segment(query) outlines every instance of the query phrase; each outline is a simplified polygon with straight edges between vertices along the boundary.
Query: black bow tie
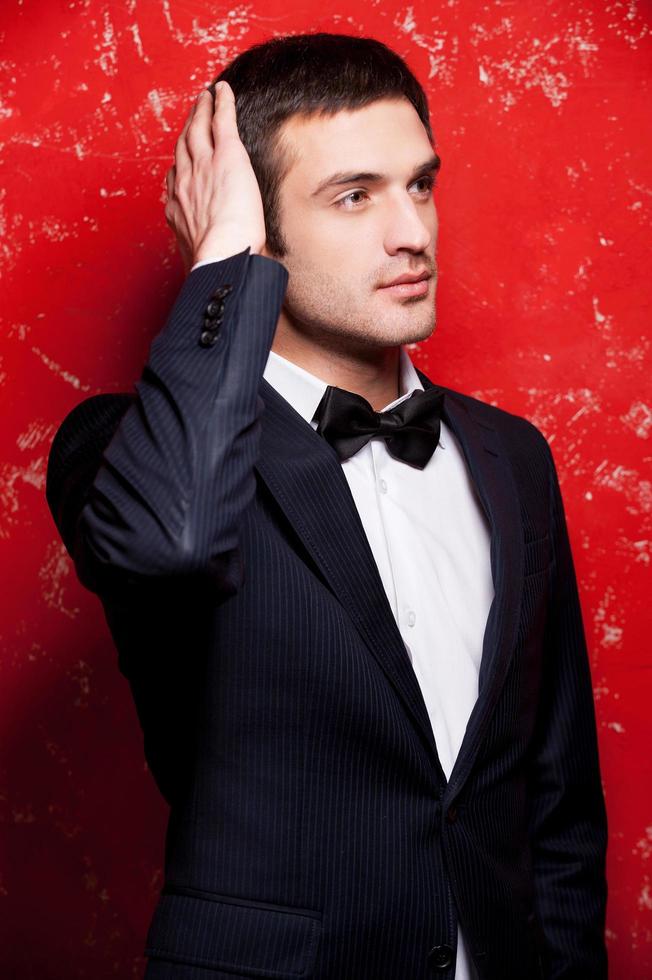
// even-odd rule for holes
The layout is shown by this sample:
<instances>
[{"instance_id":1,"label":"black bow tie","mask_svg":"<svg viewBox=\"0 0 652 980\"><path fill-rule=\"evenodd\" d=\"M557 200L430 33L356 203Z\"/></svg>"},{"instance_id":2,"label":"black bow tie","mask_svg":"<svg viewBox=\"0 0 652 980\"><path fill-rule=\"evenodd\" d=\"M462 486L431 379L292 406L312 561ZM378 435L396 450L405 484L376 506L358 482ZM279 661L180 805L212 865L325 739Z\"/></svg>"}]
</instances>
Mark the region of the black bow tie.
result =
<instances>
[{"instance_id":1,"label":"black bow tie","mask_svg":"<svg viewBox=\"0 0 652 980\"><path fill-rule=\"evenodd\" d=\"M440 433L440 419L444 394L442 390L434 386L426 390L418 390L394 408L379 413L373 410L369 402L360 395L328 385L313 417L318 422L317 433L323 436L336 450L342 461L354 454L374 436L385 438L387 448L391 455L421 469L425 467L438 445Z\"/></svg>"}]
</instances>

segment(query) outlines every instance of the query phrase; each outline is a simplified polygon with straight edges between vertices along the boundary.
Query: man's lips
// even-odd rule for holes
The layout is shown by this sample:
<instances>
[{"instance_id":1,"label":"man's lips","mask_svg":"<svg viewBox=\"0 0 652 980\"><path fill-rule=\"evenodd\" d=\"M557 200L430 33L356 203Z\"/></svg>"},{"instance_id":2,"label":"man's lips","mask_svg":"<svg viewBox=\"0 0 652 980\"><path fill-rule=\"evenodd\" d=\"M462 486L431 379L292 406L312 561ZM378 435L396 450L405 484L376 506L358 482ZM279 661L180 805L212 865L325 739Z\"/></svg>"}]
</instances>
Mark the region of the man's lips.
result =
<instances>
[{"instance_id":1,"label":"man's lips","mask_svg":"<svg viewBox=\"0 0 652 980\"><path fill-rule=\"evenodd\" d=\"M406 273L383 285L379 288L388 288L399 285L420 282L431 277L432 273L427 270L423 270L418 273Z\"/></svg>"},{"instance_id":2,"label":"man's lips","mask_svg":"<svg viewBox=\"0 0 652 980\"><path fill-rule=\"evenodd\" d=\"M403 298L425 296L429 293L429 282L433 275L427 270L421 271L423 272L411 274L407 273L395 278L393 281L383 286L379 287L380 291L385 292L396 298Z\"/></svg>"}]
</instances>

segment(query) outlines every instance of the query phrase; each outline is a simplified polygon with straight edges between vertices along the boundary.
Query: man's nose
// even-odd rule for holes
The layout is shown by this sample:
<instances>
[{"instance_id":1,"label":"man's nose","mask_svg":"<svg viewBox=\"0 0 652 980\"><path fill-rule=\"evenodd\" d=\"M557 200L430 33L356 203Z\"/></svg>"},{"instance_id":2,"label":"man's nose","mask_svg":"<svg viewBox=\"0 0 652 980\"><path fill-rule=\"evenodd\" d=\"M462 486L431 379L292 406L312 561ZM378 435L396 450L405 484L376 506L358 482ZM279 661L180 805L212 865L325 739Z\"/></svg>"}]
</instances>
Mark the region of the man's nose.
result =
<instances>
[{"instance_id":1,"label":"man's nose","mask_svg":"<svg viewBox=\"0 0 652 980\"><path fill-rule=\"evenodd\" d=\"M406 249L416 252L425 252L430 248L436 235L437 225L437 217L432 204L428 206L414 201L410 196L402 196L391 203L389 208L385 244L386 250L390 255L402 249Z\"/></svg>"}]
</instances>

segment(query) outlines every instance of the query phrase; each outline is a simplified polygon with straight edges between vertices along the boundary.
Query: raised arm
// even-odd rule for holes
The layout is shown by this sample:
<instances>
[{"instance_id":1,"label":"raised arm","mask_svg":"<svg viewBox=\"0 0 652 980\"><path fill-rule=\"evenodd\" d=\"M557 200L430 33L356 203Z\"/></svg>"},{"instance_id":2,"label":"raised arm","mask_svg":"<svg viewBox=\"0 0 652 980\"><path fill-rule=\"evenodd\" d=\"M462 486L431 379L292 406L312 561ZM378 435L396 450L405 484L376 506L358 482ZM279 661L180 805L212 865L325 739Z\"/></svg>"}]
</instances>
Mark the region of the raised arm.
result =
<instances>
[{"instance_id":1,"label":"raised arm","mask_svg":"<svg viewBox=\"0 0 652 980\"><path fill-rule=\"evenodd\" d=\"M96 396L77 406L63 422L51 447L46 494L51 510L83 584L93 591L109 593L166 578L199 577L220 593L232 594L244 580L238 546L239 520L255 491L254 463L257 456L263 403L258 390L287 286L288 273L280 263L259 254L266 239L258 184L237 131L233 94L228 86L217 92L214 113L210 93L200 95L175 148L175 164L168 175L167 219L177 235L187 265L214 256L228 256L191 271L161 332L155 338L134 396Z\"/></svg>"}]
</instances>

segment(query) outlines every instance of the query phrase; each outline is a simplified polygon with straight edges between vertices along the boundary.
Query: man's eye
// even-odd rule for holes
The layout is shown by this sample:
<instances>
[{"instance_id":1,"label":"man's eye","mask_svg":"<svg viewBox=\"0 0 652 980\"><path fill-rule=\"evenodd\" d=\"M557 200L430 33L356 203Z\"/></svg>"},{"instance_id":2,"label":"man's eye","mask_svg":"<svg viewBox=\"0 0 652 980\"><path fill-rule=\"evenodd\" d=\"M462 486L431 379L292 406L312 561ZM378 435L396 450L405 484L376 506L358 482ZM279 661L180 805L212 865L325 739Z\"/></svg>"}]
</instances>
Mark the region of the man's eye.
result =
<instances>
[{"instance_id":1,"label":"man's eye","mask_svg":"<svg viewBox=\"0 0 652 980\"><path fill-rule=\"evenodd\" d=\"M350 192L344 197L340 199L336 202L336 206L340 207L344 206L344 202L348 201L356 195L362 195L367 193L361 190L357 190ZM357 202L353 201L352 200L351 204L355 207Z\"/></svg>"},{"instance_id":2,"label":"man's eye","mask_svg":"<svg viewBox=\"0 0 652 980\"><path fill-rule=\"evenodd\" d=\"M428 193L435 187L437 183L435 177L429 175L425 175L417 180L414 184L420 183L425 181L426 186L423 193Z\"/></svg>"},{"instance_id":3,"label":"man's eye","mask_svg":"<svg viewBox=\"0 0 652 980\"><path fill-rule=\"evenodd\" d=\"M350 192L342 198L335 202L336 207L340 207L344 209L356 209L362 201L353 200L356 196L360 197L364 195L366 197L366 192L362 190L355 190ZM426 183L424 187L420 190L420 193L429 195L436 185L436 180L434 176L426 175L414 181L414 185Z\"/></svg>"}]
</instances>

